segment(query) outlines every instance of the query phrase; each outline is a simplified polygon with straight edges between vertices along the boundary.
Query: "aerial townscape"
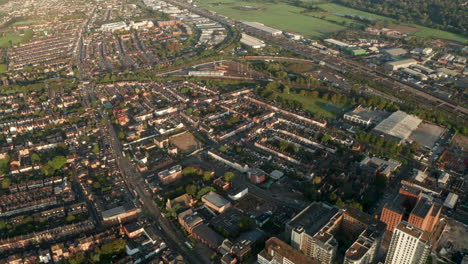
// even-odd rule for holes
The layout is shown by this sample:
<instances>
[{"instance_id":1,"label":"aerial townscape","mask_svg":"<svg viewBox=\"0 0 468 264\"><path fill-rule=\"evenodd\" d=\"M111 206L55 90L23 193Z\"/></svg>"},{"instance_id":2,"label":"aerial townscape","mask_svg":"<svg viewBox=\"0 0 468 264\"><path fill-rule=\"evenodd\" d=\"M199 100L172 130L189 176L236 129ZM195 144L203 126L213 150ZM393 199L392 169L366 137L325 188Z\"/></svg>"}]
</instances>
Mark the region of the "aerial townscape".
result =
<instances>
[{"instance_id":1,"label":"aerial townscape","mask_svg":"<svg viewBox=\"0 0 468 264\"><path fill-rule=\"evenodd\" d=\"M459 0L29 0L0 0L0 264L97 264L102 263L183 264L468 264L468 3Z\"/></svg>"}]
</instances>

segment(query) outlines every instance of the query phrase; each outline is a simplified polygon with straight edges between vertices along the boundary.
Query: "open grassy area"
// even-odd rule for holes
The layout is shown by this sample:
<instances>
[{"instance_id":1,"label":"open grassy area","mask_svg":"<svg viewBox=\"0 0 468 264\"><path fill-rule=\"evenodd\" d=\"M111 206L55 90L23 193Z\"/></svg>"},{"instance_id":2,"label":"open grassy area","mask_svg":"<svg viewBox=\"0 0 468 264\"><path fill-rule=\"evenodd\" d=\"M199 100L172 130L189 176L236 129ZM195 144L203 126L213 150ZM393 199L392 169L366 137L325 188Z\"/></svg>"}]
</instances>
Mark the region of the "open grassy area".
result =
<instances>
[{"instance_id":1,"label":"open grassy area","mask_svg":"<svg viewBox=\"0 0 468 264\"><path fill-rule=\"evenodd\" d=\"M394 25L400 24L397 21L391 18L378 15L332 3L324 3L316 5L326 11L308 11L304 9L284 3L272 3L252 2L232 0L198 0L197 4L201 7L214 11L222 15L230 17L238 20L253 21L263 23L269 26L283 30L297 32L309 38L323 38L329 33L343 30L352 26L356 26L363 25L356 20L344 17L345 15L358 16L370 19L376 19L380 21L386 21ZM462 42L468 41L468 38L442 30L438 30L416 25L406 25L404 26L415 27L415 32L409 33L422 37L431 37L457 41ZM308 0L307 1L313 2L316 0Z\"/></svg>"},{"instance_id":2,"label":"open grassy area","mask_svg":"<svg viewBox=\"0 0 468 264\"><path fill-rule=\"evenodd\" d=\"M414 33L415 36L423 37L438 38L457 41L460 42L467 42L468 40L466 37L449 32L441 30L429 28L421 26L415 26L415 27L420 30Z\"/></svg>"},{"instance_id":3,"label":"open grassy area","mask_svg":"<svg viewBox=\"0 0 468 264\"><path fill-rule=\"evenodd\" d=\"M376 19L382 21L387 21L395 25L400 24L395 20L391 18L378 15L355 9L331 3L326 3L324 4L320 4L317 6L323 9L332 14L340 16L341 15L358 15L363 17ZM422 26L411 24L401 24L410 28L414 28L414 32L407 32L410 34L421 37L439 38L444 39L457 41L462 42L468 41L468 38L444 30L434 29Z\"/></svg>"},{"instance_id":4,"label":"open grassy area","mask_svg":"<svg viewBox=\"0 0 468 264\"><path fill-rule=\"evenodd\" d=\"M7 66L6 64L0 64L0 74L2 74L6 72L7 72L8 67Z\"/></svg>"},{"instance_id":5,"label":"open grassy area","mask_svg":"<svg viewBox=\"0 0 468 264\"><path fill-rule=\"evenodd\" d=\"M223 15L228 16L239 20L254 21L262 23L276 28L300 33L307 37L315 38L324 37L327 33L339 31L345 29L345 26L330 22L314 16L318 16L323 15L317 12L311 12L303 13L304 9L293 6L283 3L267 4L261 3L230 0L201 0L198 5ZM336 19L346 19L344 18L336 17Z\"/></svg>"},{"instance_id":6,"label":"open grassy area","mask_svg":"<svg viewBox=\"0 0 468 264\"><path fill-rule=\"evenodd\" d=\"M26 20L17 21L11 25L15 26L19 26L28 25L37 24L41 23L41 21L37 19L30 19Z\"/></svg>"},{"instance_id":7,"label":"open grassy area","mask_svg":"<svg viewBox=\"0 0 468 264\"><path fill-rule=\"evenodd\" d=\"M347 105L332 104L320 98L306 97L292 92L288 94L280 94L285 99L294 100L299 102L303 104L305 110L315 113L315 114L324 118L336 118L351 108L351 106Z\"/></svg>"},{"instance_id":8,"label":"open grassy area","mask_svg":"<svg viewBox=\"0 0 468 264\"><path fill-rule=\"evenodd\" d=\"M0 38L0 46L1 48L5 48L10 46L10 42L14 45L22 42L23 40L23 36L13 33L8 33L1 37Z\"/></svg>"},{"instance_id":9,"label":"open grassy area","mask_svg":"<svg viewBox=\"0 0 468 264\"><path fill-rule=\"evenodd\" d=\"M330 3L326 3L322 4L319 4L318 7L319 7L331 14L339 16L346 15L350 15L363 16L361 17L376 19L382 21L395 21L391 18L385 17L359 10L351 8L346 7L338 4Z\"/></svg>"}]
</instances>

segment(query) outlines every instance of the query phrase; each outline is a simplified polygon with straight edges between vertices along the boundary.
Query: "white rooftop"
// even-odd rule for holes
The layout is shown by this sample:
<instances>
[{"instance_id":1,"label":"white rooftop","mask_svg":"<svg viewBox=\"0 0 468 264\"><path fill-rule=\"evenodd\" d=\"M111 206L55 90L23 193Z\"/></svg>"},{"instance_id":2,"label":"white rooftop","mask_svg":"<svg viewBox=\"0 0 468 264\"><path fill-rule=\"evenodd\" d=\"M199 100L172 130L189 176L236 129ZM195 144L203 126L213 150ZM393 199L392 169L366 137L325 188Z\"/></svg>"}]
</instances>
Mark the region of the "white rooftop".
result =
<instances>
[{"instance_id":1,"label":"white rooftop","mask_svg":"<svg viewBox=\"0 0 468 264\"><path fill-rule=\"evenodd\" d=\"M422 120L415 116L406 113L401 111L397 111L392 114L386 119L384 120L373 129L380 132L386 134L402 139L402 140L406 140L414 130L416 130L422 121Z\"/></svg>"},{"instance_id":2,"label":"white rooftop","mask_svg":"<svg viewBox=\"0 0 468 264\"><path fill-rule=\"evenodd\" d=\"M458 200L459 196L457 194L453 193L449 193L449 194L444 202L444 206L448 208L453 209L455 207L456 203Z\"/></svg>"}]
</instances>

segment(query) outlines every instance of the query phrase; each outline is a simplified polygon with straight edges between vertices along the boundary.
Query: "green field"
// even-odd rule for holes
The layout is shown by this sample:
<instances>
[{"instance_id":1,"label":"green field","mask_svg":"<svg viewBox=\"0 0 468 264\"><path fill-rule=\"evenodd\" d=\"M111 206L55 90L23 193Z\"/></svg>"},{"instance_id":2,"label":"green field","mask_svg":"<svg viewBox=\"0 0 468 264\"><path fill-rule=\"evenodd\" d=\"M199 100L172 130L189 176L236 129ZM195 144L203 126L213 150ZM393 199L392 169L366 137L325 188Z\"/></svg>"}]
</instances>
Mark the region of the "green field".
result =
<instances>
[{"instance_id":1,"label":"green field","mask_svg":"<svg viewBox=\"0 0 468 264\"><path fill-rule=\"evenodd\" d=\"M283 3L268 4L233 0L202 0L198 5L223 15L228 16L238 20L253 21L259 22L277 28L300 33L307 37L315 38L324 37L327 33L339 31L345 29L345 26L336 24L319 18L313 17L313 15L322 15L314 12L301 13L305 9L293 6ZM345 18L335 17L338 19L346 20ZM250 11L245 6L253 8Z\"/></svg>"},{"instance_id":2,"label":"green field","mask_svg":"<svg viewBox=\"0 0 468 264\"><path fill-rule=\"evenodd\" d=\"M26 20L17 21L11 25L15 26L19 26L28 25L37 24L41 23L41 20L35 19L30 19Z\"/></svg>"},{"instance_id":3,"label":"green field","mask_svg":"<svg viewBox=\"0 0 468 264\"><path fill-rule=\"evenodd\" d=\"M326 118L330 118L334 119L352 107L348 105L344 105L332 104L320 98L306 97L292 92L288 94L280 94L285 99L294 100L299 102L303 104L304 110L309 111L321 117Z\"/></svg>"},{"instance_id":4,"label":"green field","mask_svg":"<svg viewBox=\"0 0 468 264\"><path fill-rule=\"evenodd\" d=\"M372 18L382 21L388 20L386 21L395 21L391 18L385 17L359 10L347 7L332 3L325 3L323 4L319 4L318 6L327 12L334 15L356 15L368 18Z\"/></svg>"},{"instance_id":5,"label":"green field","mask_svg":"<svg viewBox=\"0 0 468 264\"><path fill-rule=\"evenodd\" d=\"M397 21L391 18L381 16L351 8L345 7L337 4L329 3L324 4L319 4L318 7L322 8L331 14L338 15L343 15L348 14L357 15L369 18L373 18L382 21L387 21L393 24L398 25ZM468 38L449 32L445 31L412 24L402 24L405 26L414 27L416 32L412 33L413 35L421 37L425 37L438 38L457 41L462 42L468 41Z\"/></svg>"},{"instance_id":6,"label":"green field","mask_svg":"<svg viewBox=\"0 0 468 264\"><path fill-rule=\"evenodd\" d=\"M9 47L10 43L9 45L10 41L14 45L22 42L24 37L18 34L10 33L8 33L1 37L0 38L0 47L3 48Z\"/></svg>"},{"instance_id":7,"label":"green field","mask_svg":"<svg viewBox=\"0 0 468 264\"><path fill-rule=\"evenodd\" d=\"M415 36L424 37L439 38L461 42L467 42L468 38L449 32L441 30L429 28L421 26L414 26L420 30L414 33Z\"/></svg>"},{"instance_id":8,"label":"green field","mask_svg":"<svg viewBox=\"0 0 468 264\"><path fill-rule=\"evenodd\" d=\"M345 15L355 15L367 18L376 19L380 21L386 21L394 25L398 24L394 19L331 3L324 3L316 5L326 11L307 11L303 8L298 7L279 2L275 3L252 2L232 0L197 0L198 6L202 7L226 16L239 20L252 21L259 22L272 27L299 33L310 38L323 38L329 33L343 30L352 26L359 26L363 25L356 20L343 17ZM410 33L422 37L432 37L463 42L467 41L468 38L448 32L415 25L404 25L406 26L413 27L415 32ZM315 0L309 0L311 3Z\"/></svg>"}]
</instances>

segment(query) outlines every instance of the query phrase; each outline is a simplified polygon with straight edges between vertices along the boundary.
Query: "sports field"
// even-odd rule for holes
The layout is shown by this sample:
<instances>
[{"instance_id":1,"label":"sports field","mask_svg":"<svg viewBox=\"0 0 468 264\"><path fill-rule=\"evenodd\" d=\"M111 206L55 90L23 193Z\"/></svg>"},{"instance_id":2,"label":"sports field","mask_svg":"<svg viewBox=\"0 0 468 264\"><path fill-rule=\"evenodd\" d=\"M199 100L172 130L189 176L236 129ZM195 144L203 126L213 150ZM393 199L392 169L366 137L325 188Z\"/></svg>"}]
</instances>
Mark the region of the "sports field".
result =
<instances>
[{"instance_id":1,"label":"sports field","mask_svg":"<svg viewBox=\"0 0 468 264\"><path fill-rule=\"evenodd\" d=\"M185 132L172 136L169 140L171 144L173 144L179 149L186 152L190 152L196 149L200 144L196 139L190 132L186 131Z\"/></svg>"},{"instance_id":2,"label":"sports field","mask_svg":"<svg viewBox=\"0 0 468 264\"><path fill-rule=\"evenodd\" d=\"M313 12L303 13L304 9L293 6L283 3L274 3L270 4L230 0L201 0L198 5L223 15L228 16L238 20L253 21L259 22L279 29L297 32L307 37L316 38L323 37L328 33L343 30L347 27L318 18L321 14ZM335 17L341 20L348 20L345 18Z\"/></svg>"},{"instance_id":3,"label":"sports field","mask_svg":"<svg viewBox=\"0 0 468 264\"><path fill-rule=\"evenodd\" d=\"M348 28L362 25L359 21L349 18L343 16L358 16L362 18L375 19L389 22L390 24L399 25L394 19L366 12L332 3L325 3L316 5L325 11L307 11L306 9L279 2L274 3L254 2L231 0L198 0L196 4L201 7L214 11L222 15L230 17L239 20L252 21L259 22L272 27L280 29L299 33L310 38L324 38L328 33L340 31ZM468 39L462 36L448 32L415 25L402 25L414 29L408 34L412 34L422 37L432 37L463 42L467 41ZM312 2L315 0L308 0Z\"/></svg>"},{"instance_id":4,"label":"sports field","mask_svg":"<svg viewBox=\"0 0 468 264\"><path fill-rule=\"evenodd\" d=\"M333 118L333 119L342 114L352 107L348 105L343 105L333 104L320 98L307 97L294 93L290 93L288 94L280 94L285 99L294 100L299 102L303 104L304 110L309 111L323 118Z\"/></svg>"}]
</instances>

